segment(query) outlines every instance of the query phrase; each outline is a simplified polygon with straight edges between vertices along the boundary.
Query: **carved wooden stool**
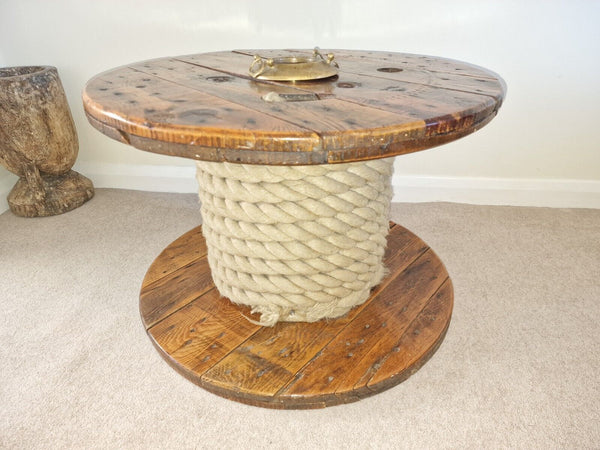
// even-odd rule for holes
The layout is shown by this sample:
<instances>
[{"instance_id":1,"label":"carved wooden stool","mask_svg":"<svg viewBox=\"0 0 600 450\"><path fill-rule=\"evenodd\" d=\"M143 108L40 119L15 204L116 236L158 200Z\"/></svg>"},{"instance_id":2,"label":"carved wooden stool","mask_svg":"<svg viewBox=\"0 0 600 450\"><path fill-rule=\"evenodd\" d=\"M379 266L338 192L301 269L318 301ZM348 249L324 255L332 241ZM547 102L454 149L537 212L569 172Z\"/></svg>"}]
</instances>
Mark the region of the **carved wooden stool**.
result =
<instances>
[{"instance_id":1,"label":"carved wooden stool","mask_svg":"<svg viewBox=\"0 0 600 450\"><path fill-rule=\"evenodd\" d=\"M453 301L452 283L441 261L423 241L401 226L386 221L389 186L380 182L368 162L421 150L455 140L484 126L496 115L505 94L504 83L493 73L471 65L446 59L384 52L333 51L340 70L333 70L334 56L306 50L284 51L254 50L212 53L151 60L108 71L89 80L82 97L89 122L106 135L142 150L198 160L205 237L200 226L190 231L168 246L150 267L141 287L140 308L143 322L152 341L165 360L186 378L210 391L241 402L273 408L313 408L354 401L396 385L416 371L438 348L449 325ZM333 317L313 322L289 322L297 317L295 300L304 296L325 303L332 292L344 292L361 279L360 270L378 272L377 261L370 265L371 250L387 269L371 291L351 311L333 307L322 317ZM317 80L289 82L294 63L317 69ZM364 252L364 263L348 260L348 272L343 270L350 244L345 238L356 239L356 247ZM309 184L297 184L301 176L289 167L314 167ZM390 230L381 247L370 242L367 230L379 231ZM336 184L341 176L334 168L348 165L350 190ZM331 247L331 260L324 261L313 253ZM378 207L371 206L366 191L383 200ZM326 228L339 228L345 231L331 238ZM376 208L383 216L366 225ZM273 308L262 308L265 298L272 302ZM325 179L334 180L333 188L325 187ZM287 239L292 234L304 237L296 241ZM322 217L309 222L318 209ZM390 176L383 166L381 176ZM315 277L304 282L306 273Z\"/></svg>"},{"instance_id":2,"label":"carved wooden stool","mask_svg":"<svg viewBox=\"0 0 600 450\"><path fill-rule=\"evenodd\" d=\"M45 216L60 214L78 207L94 196L94 189L90 180L71 169L78 155L78 141L75 128L65 94L56 69L48 66L32 66L28 67L0 68L0 164L20 177L8 197L8 203L11 211L17 215L28 217Z\"/></svg>"}]
</instances>

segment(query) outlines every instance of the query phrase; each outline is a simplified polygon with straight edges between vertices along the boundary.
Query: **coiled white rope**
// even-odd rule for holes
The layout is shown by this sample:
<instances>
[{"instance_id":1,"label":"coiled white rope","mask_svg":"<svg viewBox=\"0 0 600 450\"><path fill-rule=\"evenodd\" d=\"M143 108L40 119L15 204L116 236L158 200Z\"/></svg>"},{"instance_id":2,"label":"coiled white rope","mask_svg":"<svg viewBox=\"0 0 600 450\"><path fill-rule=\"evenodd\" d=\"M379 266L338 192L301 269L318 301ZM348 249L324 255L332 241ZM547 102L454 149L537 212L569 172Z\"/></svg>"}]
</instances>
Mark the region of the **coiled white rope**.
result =
<instances>
[{"instance_id":1,"label":"coiled white rope","mask_svg":"<svg viewBox=\"0 0 600 450\"><path fill-rule=\"evenodd\" d=\"M368 299L371 288L377 285L386 273L382 261L389 229L388 217L392 191L393 158L370 161L327 165L297 166L267 166L197 161L197 175L203 222L203 232L208 248L208 259L213 279L219 292L234 302L251 306L253 312L261 314L260 325L272 326L279 321L316 321L323 318L339 317Z\"/></svg>"}]
</instances>

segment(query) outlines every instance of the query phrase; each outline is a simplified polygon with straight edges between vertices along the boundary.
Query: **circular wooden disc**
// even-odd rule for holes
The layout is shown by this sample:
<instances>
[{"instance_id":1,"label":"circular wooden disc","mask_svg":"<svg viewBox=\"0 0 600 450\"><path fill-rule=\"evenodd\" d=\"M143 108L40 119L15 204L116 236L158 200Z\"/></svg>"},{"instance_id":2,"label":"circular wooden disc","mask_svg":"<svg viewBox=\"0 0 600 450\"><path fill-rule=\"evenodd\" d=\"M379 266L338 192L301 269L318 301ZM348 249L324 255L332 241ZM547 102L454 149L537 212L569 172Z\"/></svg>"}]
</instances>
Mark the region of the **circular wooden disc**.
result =
<instances>
[{"instance_id":1,"label":"circular wooden disc","mask_svg":"<svg viewBox=\"0 0 600 450\"><path fill-rule=\"evenodd\" d=\"M207 390L229 399L263 407L293 409L322 407L355 401L392 387L406 379L425 363L442 342L450 321L453 302L452 283L441 261L422 240L401 226L392 223L385 258L390 274L373 290L369 300L341 318L310 323L279 323L273 327L262 327L246 320L253 317L248 307L236 305L220 296L213 284L206 256L206 246L200 227L193 229L169 245L151 265L143 282L140 298L140 309L142 320L153 343L165 360L182 375Z\"/></svg>"},{"instance_id":2,"label":"circular wooden disc","mask_svg":"<svg viewBox=\"0 0 600 450\"><path fill-rule=\"evenodd\" d=\"M312 55L312 50L242 50L198 54L148 60L113 69L93 77L84 88L83 101L86 114L91 124L108 136L143 150L194 159L238 163L285 165L338 163L393 156L421 150L452 141L477 130L492 120L503 102L506 89L503 81L493 72L462 62L436 57L387 52L332 50L340 67L338 76L317 81L294 83L253 79L248 72L256 54L267 57Z\"/></svg>"}]
</instances>

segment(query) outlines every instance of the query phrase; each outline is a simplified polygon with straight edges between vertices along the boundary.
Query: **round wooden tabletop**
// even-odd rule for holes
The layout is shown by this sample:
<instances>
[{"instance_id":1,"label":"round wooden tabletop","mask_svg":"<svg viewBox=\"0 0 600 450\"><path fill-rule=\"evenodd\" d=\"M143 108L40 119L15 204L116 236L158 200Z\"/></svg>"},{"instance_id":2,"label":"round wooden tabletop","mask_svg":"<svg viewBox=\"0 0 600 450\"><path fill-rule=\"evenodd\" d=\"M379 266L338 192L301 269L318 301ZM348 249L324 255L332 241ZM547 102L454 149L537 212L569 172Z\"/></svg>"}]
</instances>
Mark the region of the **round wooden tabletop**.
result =
<instances>
[{"instance_id":1,"label":"round wooden tabletop","mask_svg":"<svg viewBox=\"0 0 600 450\"><path fill-rule=\"evenodd\" d=\"M311 55L313 50L239 50L157 59L128 65L99 74L88 82L83 93L84 108L91 124L108 136L143 150L200 160L261 164L318 164L355 161L398 155L426 149L460 138L484 126L495 116L504 98L506 89L503 81L495 73L466 63L436 57L372 51L332 50L340 67L338 77L308 82L281 82L253 79L248 71L255 54L267 57L286 55Z\"/></svg>"}]
</instances>

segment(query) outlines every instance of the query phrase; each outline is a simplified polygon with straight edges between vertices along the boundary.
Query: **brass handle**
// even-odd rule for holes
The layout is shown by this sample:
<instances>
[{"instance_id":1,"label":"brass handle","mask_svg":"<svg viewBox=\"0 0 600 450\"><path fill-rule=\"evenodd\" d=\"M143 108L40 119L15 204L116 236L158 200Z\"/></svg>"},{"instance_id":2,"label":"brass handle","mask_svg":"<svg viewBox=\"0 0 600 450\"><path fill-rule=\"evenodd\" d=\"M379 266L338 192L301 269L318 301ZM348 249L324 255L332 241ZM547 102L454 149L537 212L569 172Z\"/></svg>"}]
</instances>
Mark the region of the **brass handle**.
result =
<instances>
[{"instance_id":1,"label":"brass handle","mask_svg":"<svg viewBox=\"0 0 600 450\"><path fill-rule=\"evenodd\" d=\"M316 59L316 57L320 57L325 63L329 65L333 65L334 67L339 68L338 62L334 61L335 57L333 53L327 53L325 58L321 53L319 47L315 47L313 51L313 55Z\"/></svg>"},{"instance_id":2,"label":"brass handle","mask_svg":"<svg viewBox=\"0 0 600 450\"><path fill-rule=\"evenodd\" d=\"M315 47L311 56L298 55L296 56L282 56L271 58L266 58L259 55L254 55L254 58L249 68L249 73L253 78L257 78L281 81L285 81L306 80L328 78L337 74L338 63L334 59L334 53L328 53L323 55L318 47Z\"/></svg>"},{"instance_id":3,"label":"brass handle","mask_svg":"<svg viewBox=\"0 0 600 450\"><path fill-rule=\"evenodd\" d=\"M249 69L250 75L254 78L256 78L262 74L265 70L267 66L272 67L274 62L272 58L266 59L259 55L255 55L252 63Z\"/></svg>"}]
</instances>

